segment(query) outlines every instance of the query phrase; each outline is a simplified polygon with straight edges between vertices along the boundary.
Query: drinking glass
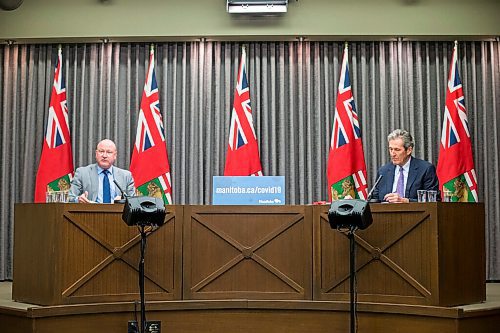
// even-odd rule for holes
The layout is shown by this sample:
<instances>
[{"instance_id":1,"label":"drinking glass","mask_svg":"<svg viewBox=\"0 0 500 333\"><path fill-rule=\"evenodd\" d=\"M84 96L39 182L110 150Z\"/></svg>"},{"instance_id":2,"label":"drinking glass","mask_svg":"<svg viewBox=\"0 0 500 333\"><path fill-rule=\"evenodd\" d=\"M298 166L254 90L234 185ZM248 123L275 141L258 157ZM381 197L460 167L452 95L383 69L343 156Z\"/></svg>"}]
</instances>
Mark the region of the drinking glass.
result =
<instances>
[{"instance_id":1,"label":"drinking glass","mask_svg":"<svg viewBox=\"0 0 500 333\"><path fill-rule=\"evenodd\" d=\"M425 190L417 190L418 203L419 202L426 202L427 200L427 191Z\"/></svg>"},{"instance_id":2,"label":"drinking glass","mask_svg":"<svg viewBox=\"0 0 500 333\"><path fill-rule=\"evenodd\" d=\"M427 198L428 202L436 202L437 200L437 191L433 190L429 190L428 192L427 190Z\"/></svg>"}]
</instances>

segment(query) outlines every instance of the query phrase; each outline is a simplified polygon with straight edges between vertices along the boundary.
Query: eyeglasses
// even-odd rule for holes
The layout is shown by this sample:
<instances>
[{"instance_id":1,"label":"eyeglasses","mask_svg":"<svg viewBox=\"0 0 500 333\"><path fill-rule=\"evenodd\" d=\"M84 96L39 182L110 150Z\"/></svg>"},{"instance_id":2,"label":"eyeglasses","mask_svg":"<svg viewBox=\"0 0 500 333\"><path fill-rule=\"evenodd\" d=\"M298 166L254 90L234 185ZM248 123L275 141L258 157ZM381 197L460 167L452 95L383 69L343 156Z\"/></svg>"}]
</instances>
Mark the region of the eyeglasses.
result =
<instances>
[{"instance_id":1,"label":"eyeglasses","mask_svg":"<svg viewBox=\"0 0 500 333\"><path fill-rule=\"evenodd\" d=\"M105 150L99 149L101 150L96 150L96 152L100 155L105 155L103 154L111 155L115 153L115 151L109 150Z\"/></svg>"}]
</instances>

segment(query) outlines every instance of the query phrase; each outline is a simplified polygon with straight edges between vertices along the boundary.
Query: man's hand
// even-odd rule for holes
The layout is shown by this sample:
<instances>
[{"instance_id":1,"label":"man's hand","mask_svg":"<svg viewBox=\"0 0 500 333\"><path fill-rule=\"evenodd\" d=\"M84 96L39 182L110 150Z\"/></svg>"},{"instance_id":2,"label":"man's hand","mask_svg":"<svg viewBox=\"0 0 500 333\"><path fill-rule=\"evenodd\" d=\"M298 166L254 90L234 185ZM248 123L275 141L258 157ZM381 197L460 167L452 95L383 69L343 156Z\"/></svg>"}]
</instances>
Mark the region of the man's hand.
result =
<instances>
[{"instance_id":1,"label":"man's hand","mask_svg":"<svg viewBox=\"0 0 500 333\"><path fill-rule=\"evenodd\" d=\"M91 202L88 198L88 193L86 190L83 194L78 197L78 202L81 203L91 203Z\"/></svg>"},{"instance_id":2,"label":"man's hand","mask_svg":"<svg viewBox=\"0 0 500 333\"><path fill-rule=\"evenodd\" d=\"M389 193L385 195L384 200L385 201L391 203L409 203L409 199L408 198L400 197L399 194L395 193Z\"/></svg>"}]
</instances>

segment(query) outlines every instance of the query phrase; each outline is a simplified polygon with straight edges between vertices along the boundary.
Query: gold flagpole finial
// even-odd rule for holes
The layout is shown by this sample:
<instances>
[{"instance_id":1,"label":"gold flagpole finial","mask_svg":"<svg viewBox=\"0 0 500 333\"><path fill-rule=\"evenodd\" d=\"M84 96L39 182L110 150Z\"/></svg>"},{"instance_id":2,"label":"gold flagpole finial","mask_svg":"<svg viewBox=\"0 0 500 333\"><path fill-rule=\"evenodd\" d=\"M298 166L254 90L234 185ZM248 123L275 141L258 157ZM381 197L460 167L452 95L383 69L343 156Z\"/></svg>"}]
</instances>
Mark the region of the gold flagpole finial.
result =
<instances>
[{"instance_id":1,"label":"gold flagpole finial","mask_svg":"<svg viewBox=\"0 0 500 333\"><path fill-rule=\"evenodd\" d=\"M154 43L151 43L150 46L150 51L153 51L154 53L154 45L155 47Z\"/></svg>"},{"instance_id":2,"label":"gold flagpole finial","mask_svg":"<svg viewBox=\"0 0 500 333\"><path fill-rule=\"evenodd\" d=\"M58 44L58 52L62 52L62 44Z\"/></svg>"},{"instance_id":3,"label":"gold flagpole finial","mask_svg":"<svg viewBox=\"0 0 500 333\"><path fill-rule=\"evenodd\" d=\"M347 48L348 48L348 43L346 40L344 43L344 47Z\"/></svg>"},{"instance_id":4,"label":"gold flagpole finial","mask_svg":"<svg viewBox=\"0 0 500 333\"><path fill-rule=\"evenodd\" d=\"M457 47L458 43L458 42L456 39L454 42L454 46Z\"/></svg>"}]
</instances>

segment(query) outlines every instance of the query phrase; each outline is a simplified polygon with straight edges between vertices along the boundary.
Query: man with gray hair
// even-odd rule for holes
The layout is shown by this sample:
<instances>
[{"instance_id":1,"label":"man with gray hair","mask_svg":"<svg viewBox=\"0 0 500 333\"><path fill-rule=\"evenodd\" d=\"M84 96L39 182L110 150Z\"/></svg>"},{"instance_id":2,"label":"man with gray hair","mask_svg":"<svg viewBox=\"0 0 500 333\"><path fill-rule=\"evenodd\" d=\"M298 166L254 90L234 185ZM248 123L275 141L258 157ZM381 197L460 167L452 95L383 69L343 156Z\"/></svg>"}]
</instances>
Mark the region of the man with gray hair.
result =
<instances>
[{"instance_id":1,"label":"man with gray hair","mask_svg":"<svg viewBox=\"0 0 500 333\"><path fill-rule=\"evenodd\" d=\"M383 202L398 203L405 203L417 201L417 190L433 190L437 191L437 200L440 200L439 185L435 167L431 163L411 156L414 146L414 142L412 137L408 131L401 129L396 129L388 135L388 143L391 162L381 167L378 172L377 177L382 177L379 183L373 192L373 198Z\"/></svg>"}]
</instances>

